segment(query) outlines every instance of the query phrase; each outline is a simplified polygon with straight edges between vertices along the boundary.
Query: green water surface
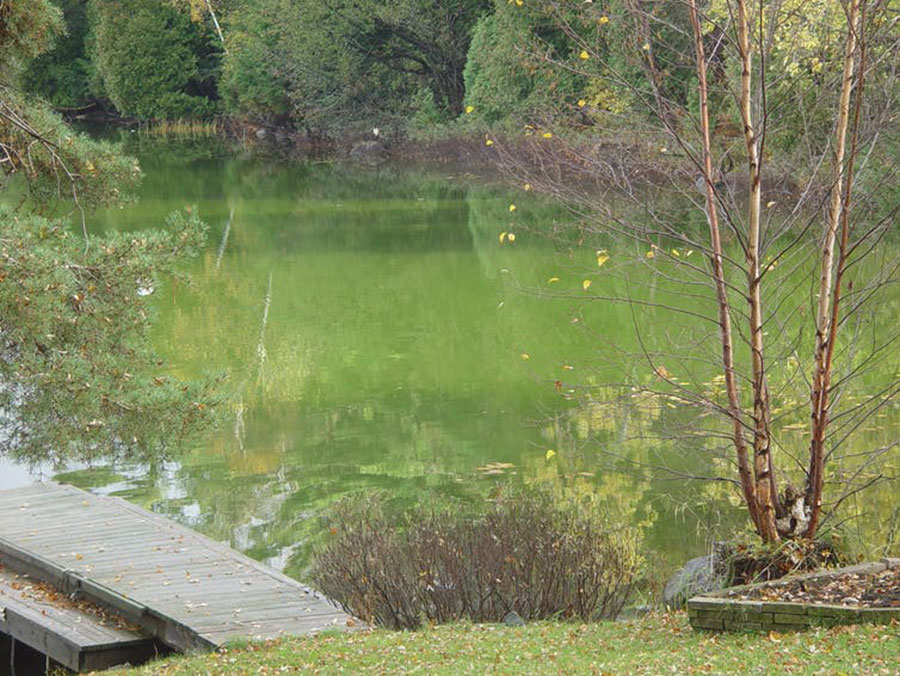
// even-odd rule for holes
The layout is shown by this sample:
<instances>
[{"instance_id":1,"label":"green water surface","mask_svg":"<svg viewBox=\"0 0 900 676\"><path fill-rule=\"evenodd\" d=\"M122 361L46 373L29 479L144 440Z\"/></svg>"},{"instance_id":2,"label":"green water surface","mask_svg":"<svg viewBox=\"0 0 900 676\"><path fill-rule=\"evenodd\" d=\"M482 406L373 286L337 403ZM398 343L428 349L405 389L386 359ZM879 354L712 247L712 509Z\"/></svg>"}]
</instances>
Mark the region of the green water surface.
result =
<instances>
[{"instance_id":1,"label":"green water surface","mask_svg":"<svg viewBox=\"0 0 900 676\"><path fill-rule=\"evenodd\" d=\"M158 228L167 213L193 203L210 226L210 243L201 257L187 266L196 284L160 286L155 340L158 348L180 375L225 372L229 396L216 431L185 455L154 466L73 468L56 476L95 490L123 495L301 577L323 532L321 514L343 494L379 488L401 502L436 494L480 500L503 482L549 482L564 490L611 498L626 517L646 525L650 564L668 569L744 525L734 488L728 483L692 482L659 467L692 475L729 474L727 442L667 433L696 418L676 398L634 394L628 384L653 384L655 375L640 351L687 343L702 332L649 306L639 309L603 299L615 295L664 302L686 295L688 286L651 276L645 248L612 240L580 241L577 232L552 240L548 231L567 232L568 213L521 190L462 176L461 171L354 167L339 163L251 158L211 145L134 144L146 176L138 204L91 216L91 228ZM873 504L855 504L853 515L878 515L847 522L881 549L892 547L891 518L896 518L895 484L885 484ZM715 369L675 352L664 359L666 369L702 388L716 389ZM899 438L896 408L889 408L858 432L860 450ZM785 438L802 454L804 410L782 419ZM698 313L710 310L707 299L687 301ZM897 455L888 453L877 467L886 472ZM599 267L596 250L607 249L611 258ZM609 381L619 387L596 389Z\"/></svg>"}]
</instances>

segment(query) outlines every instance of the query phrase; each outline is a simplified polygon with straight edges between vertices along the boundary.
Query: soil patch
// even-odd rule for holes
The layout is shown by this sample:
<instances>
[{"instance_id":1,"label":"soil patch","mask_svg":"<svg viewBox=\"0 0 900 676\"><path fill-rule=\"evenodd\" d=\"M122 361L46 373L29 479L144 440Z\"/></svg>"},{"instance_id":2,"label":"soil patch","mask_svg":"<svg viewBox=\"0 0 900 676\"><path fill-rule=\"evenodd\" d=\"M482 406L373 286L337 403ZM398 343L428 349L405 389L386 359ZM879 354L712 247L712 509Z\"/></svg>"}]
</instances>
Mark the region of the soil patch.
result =
<instances>
[{"instance_id":1,"label":"soil patch","mask_svg":"<svg viewBox=\"0 0 900 676\"><path fill-rule=\"evenodd\" d=\"M900 569L889 569L873 574L849 573L842 575L819 578L811 577L786 580L748 589L739 589L727 592L727 598L737 600L759 600L775 602L808 603L836 605L863 608L900 608Z\"/></svg>"}]
</instances>

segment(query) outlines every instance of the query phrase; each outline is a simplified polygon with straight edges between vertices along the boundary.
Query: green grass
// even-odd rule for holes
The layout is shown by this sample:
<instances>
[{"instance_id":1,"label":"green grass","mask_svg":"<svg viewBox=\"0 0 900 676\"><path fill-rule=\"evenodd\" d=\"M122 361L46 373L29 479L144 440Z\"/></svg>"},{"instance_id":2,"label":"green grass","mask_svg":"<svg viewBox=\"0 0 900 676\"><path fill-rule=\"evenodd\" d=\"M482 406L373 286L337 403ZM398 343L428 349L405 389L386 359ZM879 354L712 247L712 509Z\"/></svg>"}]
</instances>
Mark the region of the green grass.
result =
<instances>
[{"instance_id":1,"label":"green grass","mask_svg":"<svg viewBox=\"0 0 900 676\"><path fill-rule=\"evenodd\" d=\"M593 624L535 623L523 628L464 624L437 627L416 632L371 631L342 634L331 632L308 639L288 639L230 648L207 656L173 658L118 673L155 676L217 674L448 674L678 674L900 674L900 625L843 627L790 634L763 633L709 634L692 632L683 613L650 616L636 620Z\"/></svg>"}]
</instances>

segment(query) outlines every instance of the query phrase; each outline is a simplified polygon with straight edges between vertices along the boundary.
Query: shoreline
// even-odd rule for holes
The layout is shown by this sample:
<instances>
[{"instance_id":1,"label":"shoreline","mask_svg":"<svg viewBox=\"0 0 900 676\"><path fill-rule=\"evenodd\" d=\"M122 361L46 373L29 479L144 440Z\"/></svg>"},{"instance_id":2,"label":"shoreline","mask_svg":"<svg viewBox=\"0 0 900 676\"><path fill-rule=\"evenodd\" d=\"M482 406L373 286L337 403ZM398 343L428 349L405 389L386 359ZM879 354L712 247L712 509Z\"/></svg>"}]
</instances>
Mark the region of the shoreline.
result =
<instances>
[{"instance_id":1,"label":"shoreline","mask_svg":"<svg viewBox=\"0 0 900 676\"><path fill-rule=\"evenodd\" d=\"M207 121L198 120L148 121L119 117L104 111L98 114L72 116L72 120L92 126L139 130L165 138L215 138L237 144L250 154L289 160L307 159L345 162L353 166L374 168L384 166L442 169L460 175L504 184L529 183L535 190L553 196L560 185L565 185L567 194L573 188L593 193L603 186L607 189L675 189L685 194L692 193L696 176L690 173L689 164L672 154L659 151L660 144L654 140L607 131L573 130L561 143L533 135L514 138L502 133L436 127L434 138L401 137L388 139L374 127L371 134L350 134L340 139L311 139L303 133L281 126L223 117ZM770 173L768 194L780 201L789 195L796 197L801 187L785 165ZM729 200L740 199L743 175L734 172ZM812 189L819 193L822 185Z\"/></svg>"}]
</instances>

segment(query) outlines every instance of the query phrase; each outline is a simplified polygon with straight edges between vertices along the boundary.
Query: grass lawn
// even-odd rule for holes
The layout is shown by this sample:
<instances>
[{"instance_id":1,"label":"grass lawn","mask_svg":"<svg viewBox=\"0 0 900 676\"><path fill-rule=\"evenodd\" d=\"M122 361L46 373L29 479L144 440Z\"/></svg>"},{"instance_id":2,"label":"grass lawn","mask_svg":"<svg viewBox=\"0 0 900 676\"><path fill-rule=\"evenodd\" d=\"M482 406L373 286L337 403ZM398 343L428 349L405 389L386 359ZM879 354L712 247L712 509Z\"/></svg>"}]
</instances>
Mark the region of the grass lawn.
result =
<instances>
[{"instance_id":1,"label":"grass lawn","mask_svg":"<svg viewBox=\"0 0 900 676\"><path fill-rule=\"evenodd\" d=\"M265 674L297 673L310 674L523 674L688 674L692 673L773 674L900 674L900 625L843 627L792 634L758 633L730 634L703 634L692 631L683 612L621 622L592 624L534 623L520 629L491 625L456 624L411 632L376 631L349 633L327 633L314 638L284 640L230 647L218 653L195 657L176 657L116 673L140 675Z\"/></svg>"}]
</instances>

